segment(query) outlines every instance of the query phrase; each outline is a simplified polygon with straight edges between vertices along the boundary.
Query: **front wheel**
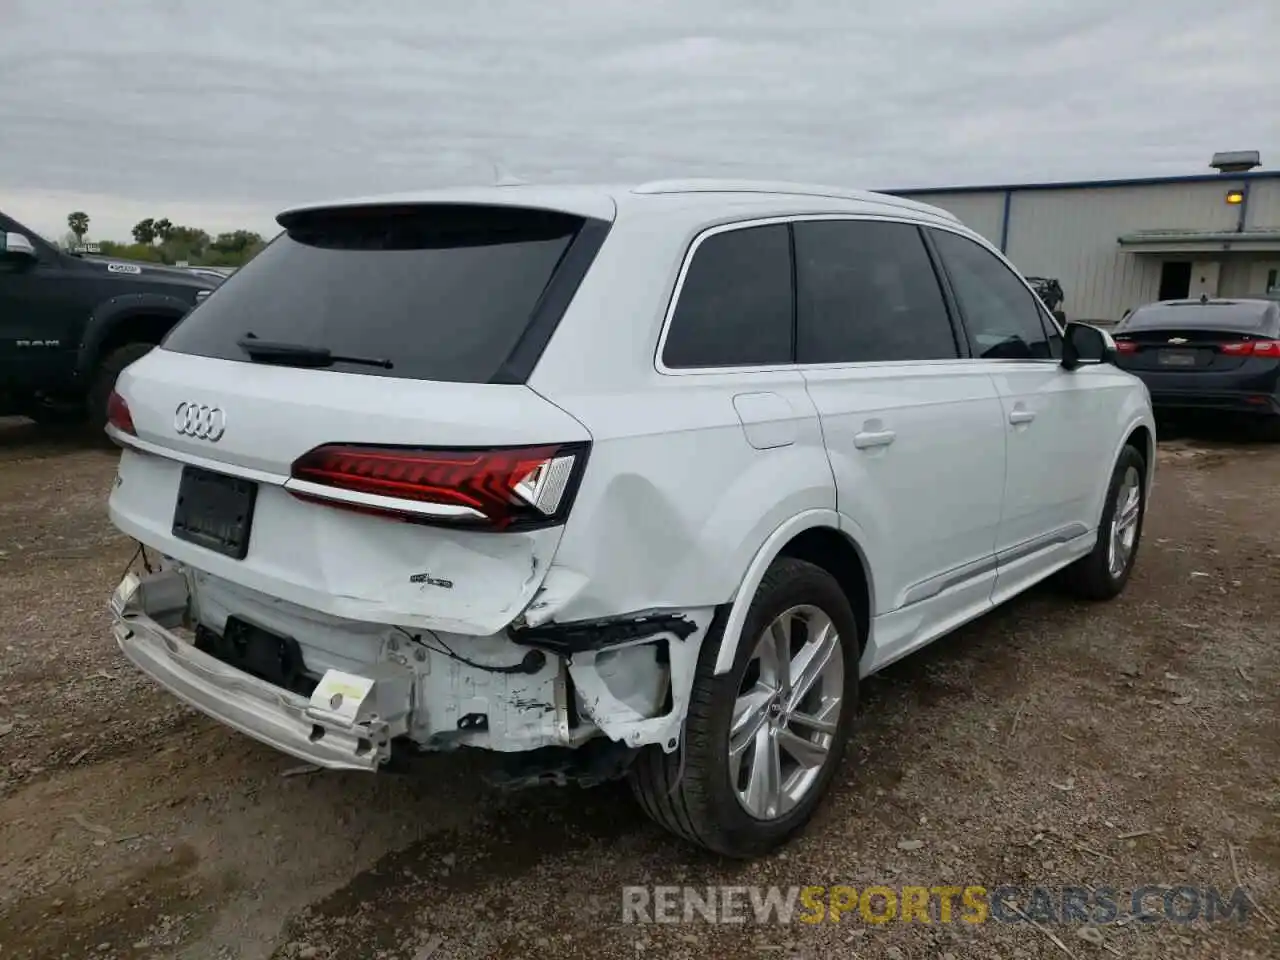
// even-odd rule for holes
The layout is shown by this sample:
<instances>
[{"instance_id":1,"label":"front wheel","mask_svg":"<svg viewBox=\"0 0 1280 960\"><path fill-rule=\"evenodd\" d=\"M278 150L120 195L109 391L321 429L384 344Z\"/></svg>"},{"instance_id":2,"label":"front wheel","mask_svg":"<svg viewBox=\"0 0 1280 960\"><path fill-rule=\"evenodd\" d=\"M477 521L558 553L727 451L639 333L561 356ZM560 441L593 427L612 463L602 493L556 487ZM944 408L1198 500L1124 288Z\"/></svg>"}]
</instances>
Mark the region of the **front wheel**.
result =
<instances>
[{"instance_id":1,"label":"front wheel","mask_svg":"<svg viewBox=\"0 0 1280 960\"><path fill-rule=\"evenodd\" d=\"M818 566L785 557L775 562L763 579L749 609L733 668L720 677L712 674L724 633L720 620L702 643L681 745L672 755L650 746L638 757L629 774L633 791L648 815L672 832L713 851L740 859L759 856L778 846L803 827L816 810L840 764L856 708L858 686L859 630L848 600L835 578Z\"/></svg>"},{"instance_id":2,"label":"front wheel","mask_svg":"<svg viewBox=\"0 0 1280 960\"><path fill-rule=\"evenodd\" d=\"M1142 453L1132 446L1125 446L1116 462L1108 489L1107 499L1093 550L1063 571L1063 581L1070 591L1084 600L1110 600L1122 591L1131 573L1140 541L1146 506L1146 462Z\"/></svg>"}]
</instances>

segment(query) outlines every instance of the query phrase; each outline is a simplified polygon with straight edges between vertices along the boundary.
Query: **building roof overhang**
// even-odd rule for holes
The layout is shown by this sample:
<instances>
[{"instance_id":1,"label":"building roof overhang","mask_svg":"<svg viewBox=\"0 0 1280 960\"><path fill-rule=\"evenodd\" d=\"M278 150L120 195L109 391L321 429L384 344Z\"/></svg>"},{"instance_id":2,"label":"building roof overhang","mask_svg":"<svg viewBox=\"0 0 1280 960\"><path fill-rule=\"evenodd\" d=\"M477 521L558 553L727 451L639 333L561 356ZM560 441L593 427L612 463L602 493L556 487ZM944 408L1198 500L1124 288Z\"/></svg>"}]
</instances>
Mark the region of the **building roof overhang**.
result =
<instances>
[{"instance_id":1,"label":"building roof overhang","mask_svg":"<svg viewBox=\"0 0 1280 960\"><path fill-rule=\"evenodd\" d=\"M1145 230L1122 235L1116 240L1123 249L1137 254L1184 253L1209 253L1221 255L1237 253L1280 252L1280 230L1211 231Z\"/></svg>"}]
</instances>

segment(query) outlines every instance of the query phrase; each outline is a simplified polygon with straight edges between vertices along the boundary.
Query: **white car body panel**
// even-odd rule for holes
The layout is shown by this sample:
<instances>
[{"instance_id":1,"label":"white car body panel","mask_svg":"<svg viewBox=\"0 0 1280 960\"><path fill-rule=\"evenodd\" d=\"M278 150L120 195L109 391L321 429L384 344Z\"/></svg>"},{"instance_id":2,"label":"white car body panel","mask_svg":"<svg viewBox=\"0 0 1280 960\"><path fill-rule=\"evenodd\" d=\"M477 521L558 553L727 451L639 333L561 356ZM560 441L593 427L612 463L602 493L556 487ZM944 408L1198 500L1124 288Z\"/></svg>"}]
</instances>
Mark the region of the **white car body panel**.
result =
<instances>
[{"instance_id":1,"label":"white car body panel","mask_svg":"<svg viewBox=\"0 0 1280 960\"><path fill-rule=\"evenodd\" d=\"M959 361L914 364L896 363L807 368L803 373L820 414L835 476L839 512L856 520L868 539L862 545L877 574L873 609L884 614L954 586L992 557L1004 482L1005 433L1001 421L999 400L990 376Z\"/></svg>"},{"instance_id":2,"label":"white car body panel","mask_svg":"<svg viewBox=\"0 0 1280 960\"><path fill-rule=\"evenodd\" d=\"M915 364L863 364L805 370L806 380L819 408L837 484L839 513L857 524L860 545L876 575L872 597L873 620L861 667L865 674L881 668L931 639L927 629L961 611L967 619L985 610L995 569L993 549L1004 483L1005 436L994 385L986 374L957 361Z\"/></svg>"},{"instance_id":3,"label":"white car body panel","mask_svg":"<svg viewBox=\"0 0 1280 960\"><path fill-rule=\"evenodd\" d=\"M639 610L713 606L733 596L758 548L779 525L808 510L835 510L835 494L819 422L799 371L747 374L707 374L694 377L653 377L652 388L628 394L545 394L584 423L593 435L592 458L544 588L526 616L533 622L582 620ZM787 416L757 424L789 442L763 450L753 447L733 399L744 394L777 397Z\"/></svg>"},{"instance_id":4,"label":"white car body panel","mask_svg":"<svg viewBox=\"0 0 1280 960\"><path fill-rule=\"evenodd\" d=\"M399 523L301 501L284 490L294 459L326 442L399 443L425 436L438 445L504 445L588 439L583 426L525 386L426 382L230 362L155 350L125 370L116 387L128 400L139 440L151 453L126 448L108 510L118 528L163 553L253 590L338 617L486 636L503 628L530 602L547 571L563 529L553 528L502 535ZM245 476L260 483L249 556L235 561L173 536L170 523L183 462L192 460L228 474ZM215 444L176 434L173 411L182 402L220 405L226 412L226 433ZM452 582L448 590L408 579L419 572Z\"/></svg>"},{"instance_id":5,"label":"white car body panel","mask_svg":"<svg viewBox=\"0 0 1280 960\"><path fill-rule=\"evenodd\" d=\"M1067 371L1054 361L989 361L992 375L1000 394L1008 432L1004 505L996 547L1001 566L993 598L998 604L1091 550L1106 488L1099 488L1100 465L1115 462L1114 437L1110 430L1098 430L1098 423L1114 428L1114 411L1132 387L1126 374L1109 365Z\"/></svg>"},{"instance_id":6,"label":"white car body panel","mask_svg":"<svg viewBox=\"0 0 1280 960\"><path fill-rule=\"evenodd\" d=\"M196 706L249 733L264 692L220 712L227 672L187 655L170 634L180 593L196 621L215 631L231 613L299 642L309 669L374 678L362 718L383 690L412 690L410 705L372 724L379 737L408 737L428 750L468 745L507 751L578 745L597 735L631 746L677 747L700 647L718 613L725 621L715 672L732 666L751 599L773 560L804 530L827 529L845 537L864 566L870 599L861 674L869 674L989 609L1091 549L1114 457L1136 428L1155 429L1140 381L1111 367L968 360L667 371L657 358L697 238L728 226L823 217L885 219L964 232L953 217L927 205L830 188L676 182L635 188L484 187L350 201L325 206L460 202L559 210L613 223L525 384L447 383L219 360L156 349L123 373L116 387L131 411L137 437L114 434L125 448L108 509L116 527L165 556L164 610L149 620L145 581L118 590L116 635L133 661ZM297 499L285 487L297 457L325 443L483 447L590 442L586 469L563 525L501 533L402 523ZM182 465L202 466L260 483L250 553L238 561L177 538L170 531ZM512 636L598 621L627 626L654 616L668 618L632 641L566 656L551 654L524 674L509 671L531 648ZM216 443L177 435L174 409L184 401L223 409L227 428ZM263 740L307 757L306 717L332 718L321 704L299 701ZM374 757L315 753L325 765L375 769L387 744L377 741ZM854 443L856 436L893 432L888 445ZM471 714L491 718L486 729L458 727ZM1011 425L1009 414L1034 407L1034 421ZM201 673L199 684L170 680L185 671ZM668 645L666 662L652 654L658 642Z\"/></svg>"}]
</instances>

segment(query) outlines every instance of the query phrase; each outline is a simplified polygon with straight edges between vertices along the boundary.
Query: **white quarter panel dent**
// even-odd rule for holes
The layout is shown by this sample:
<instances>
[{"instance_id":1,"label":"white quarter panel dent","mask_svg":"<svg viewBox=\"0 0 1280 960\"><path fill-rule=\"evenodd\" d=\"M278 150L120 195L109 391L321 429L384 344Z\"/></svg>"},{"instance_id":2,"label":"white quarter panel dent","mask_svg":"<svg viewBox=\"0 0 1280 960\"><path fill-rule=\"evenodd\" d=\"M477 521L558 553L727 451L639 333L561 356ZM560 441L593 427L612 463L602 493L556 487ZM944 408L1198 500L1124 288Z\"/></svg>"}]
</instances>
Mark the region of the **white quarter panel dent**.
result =
<instances>
[{"instance_id":1,"label":"white quarter panel dent","mask_svg":"<svg viewBox=\"0 0 1280 960\"><path fill-rule=\"evenodd\" d=\"M757 373L664 377L653 373L655 386L631 393L581 395L545 394L585 424L594 438L588 468L548 574L524 617L528 625L616 617L642 611L675 611L715 606L732 600L761 544L784 522L811 509L835 510L834 483L814 409L798 372L762 371ZM794 443L758 450L749 443L732 398L749 390L767 391L786 397L793 416L786 428L795 435Z\"/></svg>"},{"instance_id":2,"label":"white quarter panel dent","mask_svg":"<svg viewBox=\"0 0 1280 960\"><path fill-rule=\"evenodd\" d=\"M500 532L403 522L299 499L285 489L297 457L326 444L464 449L589 442L590 436L580 423L523 385L457 383L334 372L197 357L157 348L122 372L116 388L129 407L138 436L127 439L109 504L111 520L120 530L156 550L227 581L340 618L419 627L484 637L503 629L529 604L551 563L562 527ZM257 484L246 555L238 560L177 537L172 527L184 467L190 465ZM198 402L225 410L226 433L215 441L178 434L173 413L181 404Z\"/></svg>"}]
</instances>

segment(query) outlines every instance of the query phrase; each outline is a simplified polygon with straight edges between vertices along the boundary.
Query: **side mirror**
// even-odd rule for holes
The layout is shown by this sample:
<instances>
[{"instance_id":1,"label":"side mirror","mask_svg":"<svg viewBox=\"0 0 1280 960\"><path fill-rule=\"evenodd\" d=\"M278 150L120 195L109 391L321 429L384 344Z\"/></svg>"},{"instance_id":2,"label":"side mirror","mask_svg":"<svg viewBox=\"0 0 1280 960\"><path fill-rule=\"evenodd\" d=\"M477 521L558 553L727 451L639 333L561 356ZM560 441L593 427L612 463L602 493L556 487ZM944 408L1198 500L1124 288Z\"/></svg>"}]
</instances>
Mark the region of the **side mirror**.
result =
<instances>
[{"instance_id":1,"label":"side mirror","mask_svg":"<svg viewBox=\"0 0 1280 960\"><path fill-rule=\"evenodd\" d=\"M1097 327L1077 322L1067 322L1064 332L1061 366L1065 369L1074 370L1083 365L1093 363L1115 363L1118 352L1115 342L1108 332Z\"/></svg>"},{"instance_id":2,"label":"side mirror","mask_svg":"<svg viewBox=\"0 0 1280 960\"><path fill-rule=\"evenodd\" d=\"M33 260L37 257L36 250L28 237L21 233L15 232L0 233L0 259L14 261L26 258Z\"/></svg>"}]
</instances>

